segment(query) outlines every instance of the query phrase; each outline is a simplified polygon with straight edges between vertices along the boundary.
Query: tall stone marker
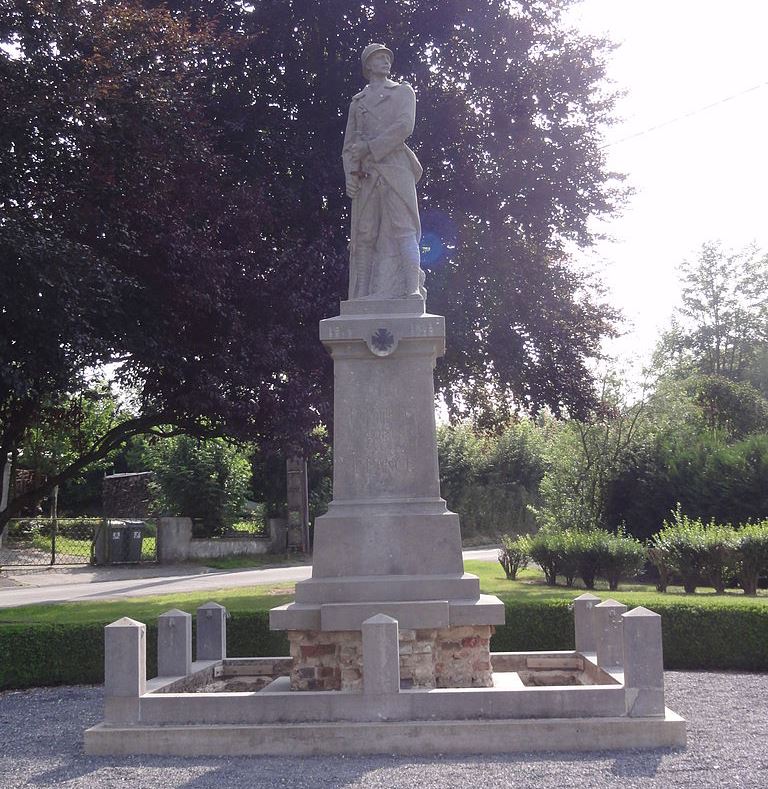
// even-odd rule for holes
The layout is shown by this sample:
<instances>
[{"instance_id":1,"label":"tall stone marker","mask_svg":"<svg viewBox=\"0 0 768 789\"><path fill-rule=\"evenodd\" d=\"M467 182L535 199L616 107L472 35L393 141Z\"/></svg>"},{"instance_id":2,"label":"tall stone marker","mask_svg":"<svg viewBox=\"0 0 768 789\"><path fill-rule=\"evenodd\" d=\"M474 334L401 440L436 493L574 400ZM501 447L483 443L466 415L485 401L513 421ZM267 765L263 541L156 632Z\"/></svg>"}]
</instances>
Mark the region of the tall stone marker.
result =
<instances>
[{"instance_id":1,"label":"tall stone marker","mask_svg":"<svg viewBox=\"0 0 768 789\"><path fill-rule=\"evenodd\" d=\"M480 595L478 577L463 573L459 519L440 496L435 419L434 364L445 351L445 318L425 312L424 277L419 265L419 221L415 187L422 169L405 141L413 131L416 98L411 86L388 79L393 53L381 44L370 44L361 57L368 86L352 98L342 158L352 207L350 255L350 299L341 303L340 315L320 322L320 338L334 360L334 495L327 514L316 520L312 578L296 584L296 602L271 610L271 628L290 631L295 666L292 675L311 679L301 687L343 689L342 673L349 677L349 656L366 620L381 613L399 622L401 652L421 654L418 685L443 685L438 654L466 651L467 672L450 671L452 686L488 686L492 684L488 644L491 626L504 622L503 604L495 597Z\"/></svg>"}]
</instances>

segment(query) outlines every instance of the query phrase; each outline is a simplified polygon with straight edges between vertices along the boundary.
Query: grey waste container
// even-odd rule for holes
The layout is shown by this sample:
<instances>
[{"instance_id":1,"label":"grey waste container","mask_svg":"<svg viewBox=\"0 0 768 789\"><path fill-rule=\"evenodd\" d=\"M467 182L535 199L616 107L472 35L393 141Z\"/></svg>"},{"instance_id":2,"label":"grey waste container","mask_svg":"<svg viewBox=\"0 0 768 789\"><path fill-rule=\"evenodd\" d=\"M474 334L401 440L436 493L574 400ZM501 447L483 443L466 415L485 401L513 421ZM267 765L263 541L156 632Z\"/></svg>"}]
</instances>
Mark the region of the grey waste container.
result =
<instances>
[{"instance_id":1,"label":"grey waste container","mask_svg":"<svg viewBox=\"0 0 768 789\"><path fill-rule=\"evenodd\" d=\"M143 521L139 520L126 520L124 537L125 543L125 562L140 562L142 555L142 547L145 525Z\"/></svg>"},{"instance_id":2,"label":"grey waste container","mask_svg":"<svg viewBox=\"0 0 768 789\"><path fill-rule=\"evenodd\" d=\"M106 548L107 562L111 564L126 562L126 556L125 524L121 521L109 521L106 525Z\"/></svg>"}]
</instances>

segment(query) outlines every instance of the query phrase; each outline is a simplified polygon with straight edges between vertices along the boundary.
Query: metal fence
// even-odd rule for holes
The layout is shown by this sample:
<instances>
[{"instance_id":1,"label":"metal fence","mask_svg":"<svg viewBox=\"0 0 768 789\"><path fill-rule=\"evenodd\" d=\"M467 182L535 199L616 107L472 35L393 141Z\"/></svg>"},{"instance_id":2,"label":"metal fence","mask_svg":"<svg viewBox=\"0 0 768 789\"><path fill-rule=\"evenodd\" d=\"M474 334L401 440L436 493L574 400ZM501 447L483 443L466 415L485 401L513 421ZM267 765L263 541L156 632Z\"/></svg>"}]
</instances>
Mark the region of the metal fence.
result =
<instances>
[{"instance_id":1,"label":"metal fence","mask_svg":"<svg viewBox=\"0 0 768 789\"><path fill-rule=\"evenodd\" d=\"M114 564L126 562L157 561L156 545L157 525L154 520L137 521L83 517L58 519L42 518L13 519L9 522L0 546L0 567L27 567L61 565L100 564Z\"/></svg>"}]
</instances>

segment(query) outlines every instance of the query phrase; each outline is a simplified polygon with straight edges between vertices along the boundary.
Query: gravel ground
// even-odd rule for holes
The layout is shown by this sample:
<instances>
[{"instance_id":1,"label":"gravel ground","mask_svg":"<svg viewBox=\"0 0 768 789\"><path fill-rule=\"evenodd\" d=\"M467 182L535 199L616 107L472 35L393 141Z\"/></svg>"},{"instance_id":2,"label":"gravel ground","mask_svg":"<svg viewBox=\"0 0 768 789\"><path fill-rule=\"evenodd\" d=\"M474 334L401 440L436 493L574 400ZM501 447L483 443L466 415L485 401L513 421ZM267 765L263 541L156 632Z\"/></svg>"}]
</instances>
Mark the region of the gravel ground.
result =
<instances>
[{"instance_id":1,"label":"gravel ground","mask_svg":"<svg viewBox=\"0 0 768 789\"><path fill-rule=\"evenodd\" d=\"M667 704L689 721L687 750L671 750L467 757L402 758L386 756L364 757L260 758L171 758L167 757L89 758L82 754L82 731L101 718L101 690L93 687L46 688L0 693L0 730L4 736L0 764L0 787L130 787L174 789L227 789L277 787L371 789L467 787L561 788L566 787L715 787L733 789L743 787L768 788L768 674L704 673L671 672L667 673Z\"/></svg>"}]
</instances>

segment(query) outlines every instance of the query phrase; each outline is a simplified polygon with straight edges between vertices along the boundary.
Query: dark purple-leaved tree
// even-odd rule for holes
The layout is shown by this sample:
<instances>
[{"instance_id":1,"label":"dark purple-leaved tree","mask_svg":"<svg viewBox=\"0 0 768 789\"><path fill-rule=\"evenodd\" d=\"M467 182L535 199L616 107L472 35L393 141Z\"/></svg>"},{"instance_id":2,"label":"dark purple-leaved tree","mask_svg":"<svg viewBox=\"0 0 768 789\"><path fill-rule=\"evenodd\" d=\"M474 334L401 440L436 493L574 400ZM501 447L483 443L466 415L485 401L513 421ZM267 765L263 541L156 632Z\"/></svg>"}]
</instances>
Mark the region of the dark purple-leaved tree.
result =
<instances>
[{"instance_id":1,"label":"dark purple-leaved tree","mask_svg":"<svg viewBox=\"0 0 768 789\"><path fill-rule=\"evenodd\" d=\"M615 317L589 279L568 262L568 244L590 244L590 220L613 211L621 196L599 150L601 129L612 121L613 98L605 85L605 42L567 30L561 19L568 0L385 0L291 0L231 0L35 3L15 1L0 14L2 97L9 113L2 128L0 321L2 458L46 401L61 399L87 368L119 359L119 374L138 394L138 417L116 432L114 440L163 425L295 442L313 421L329 420L329 363L316 338L317 319L332 314L345 289L348 203L344 195L340 151L348 100L363 84L358 54L369 41L384 41L396 50L395 77L411 81L419 97L414 145L426 171L420 190L425 230L430 231L429 308L448 317L448 353L437 369L438 384L454 417L467 413L492 424L516 407L587 413L596 401L588 366Z\"/></svg>"},{"instance_id":2,"label":"dark purple-leaved tree","mask_svg":"<svg viewBox=\"0 0 768 789\"><path fill-rule=\"evenodd\" d=\"M202 20L215 19L243 44L224 53L211 72L211 118L220 130L222 149L242 162L244 181L270 184L270 196L303 251L321 226L331 231L337 256L324 259L301 255L314 276L342 283L348 219L340 166L340 149L349 98L364 85L358 55L369 41L383 41L395 50L394 76L410 81L417 92L417 124L412 142L426 171L419 191L424 225L432 251L426 256L430 310L447 316L449 350L437 370L438 384L454 416L468 413L487 421L504 420L513 407L534 411L544 406L585 416L597 403L587 361L600 353L600 339L612 332L616 314L603 302L598 284L571 263L566 250L592 243L593 219L611 213L622 201L621 179L606 170L600 135L611 123L615 96L604 79L608 42L577 33L562 22L569 0L366 0L283 1L171 0L169 6Z\"/></svg>"},{"instance_id":3,"label":"dark purple-leaved tree","mask_svg":"<svg viewBox=\"0 0 768 789\"><path fill-rule=\"evenodd\" d=\"M135 395L135 406L90 440L79 456L49 477L45 485L13 500L0 514L0 526L17 511L136 434L165 430L285 441L298 440L325 415L329 366L316 341L316 324L334 302L336 286L331 277L316 278L317 266L330 249L322 226L315 229L312 246L298 250L265 185L237 177L238 165L216 149L218 131L206 116L209 85L203 77L222 47L236 43L206 24L190 25L183 17L132 2L51 2L6 3L0 17L0 99L5 109L0 142L0 465L17 450L31 426L67 413L90 370L113 363L118 379Z\"/></svg>"}]
</instances>

